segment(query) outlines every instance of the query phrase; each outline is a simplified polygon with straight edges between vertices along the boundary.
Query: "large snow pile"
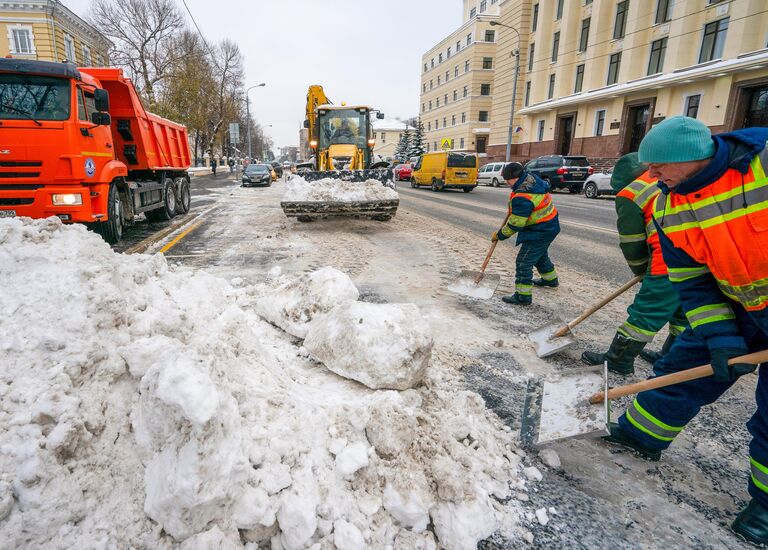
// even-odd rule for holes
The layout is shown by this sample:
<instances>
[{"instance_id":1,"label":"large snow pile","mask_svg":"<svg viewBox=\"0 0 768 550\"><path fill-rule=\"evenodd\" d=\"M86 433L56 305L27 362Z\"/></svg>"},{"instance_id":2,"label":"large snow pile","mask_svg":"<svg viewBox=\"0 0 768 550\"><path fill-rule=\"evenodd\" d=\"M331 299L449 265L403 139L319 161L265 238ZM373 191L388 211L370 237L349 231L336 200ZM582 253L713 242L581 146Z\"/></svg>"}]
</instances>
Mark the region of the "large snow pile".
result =
<instances>
[{"instance_id":1,"label":"large snow pile","mask_svg":"<svg viewBox=\"0 0 768 550\"><path fill-rule=\"evenodd\" d=\"M282 199L283 202L352 202L397 200L399 196L396 190L383 184L379 181L372 179L361 182L354 182L331 178L326 178L311 182L307 181L301 177L295 176L288 183Z\"/></svg>"},{"instance_id":2,"label":"large snow pile","mask_svg":"<svg viewBox=\"0 0 768 550\"><path fill-rule=\"evenodd\" d=\"M414 387L423 380L429 362L433 343L427 329L427 323L414 304L380 304L357 302L348 302L339 305L310 325L304 344L311 356L339 375L356 380L373 389L395 389L402 390Z\"/></svg>"},{"instance_id":3,"label":"large snow pile","mask_svg":"<svg viewBox=\"0 0 768 550\"><path fill-rule=\"evenodd\" d=\"M285 334L257 316L252 307L262 292L254 287L235 289L224 280L199 272L170 270L162 256L117 256L100 238L80 226L64 226L56 219L40 220L0 219L0 478L0 546L11 548L171 548L181 541L181 549L264 547L276 549L323 548L420 548L475 549L477 541L500 529L506 536L520 536L521 511L514 501L498 504L525 489L527 482L508 434L475 393L463 391L455 372L434 359L423 385L406 391L374 391L316 366Z\"/></svg>"}]
</instances>

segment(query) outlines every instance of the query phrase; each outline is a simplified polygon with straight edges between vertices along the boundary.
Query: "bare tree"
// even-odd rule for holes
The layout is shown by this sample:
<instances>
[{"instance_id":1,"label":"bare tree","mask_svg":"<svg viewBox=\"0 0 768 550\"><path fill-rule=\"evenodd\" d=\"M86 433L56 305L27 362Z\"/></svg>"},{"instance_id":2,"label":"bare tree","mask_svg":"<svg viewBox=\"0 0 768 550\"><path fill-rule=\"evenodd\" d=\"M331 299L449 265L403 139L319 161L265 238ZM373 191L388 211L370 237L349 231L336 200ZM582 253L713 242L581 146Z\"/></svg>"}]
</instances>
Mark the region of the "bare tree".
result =
<instances>
[{"instance_id":1,"label":"bare tree","mask_svg":"<svg viewBox=\"0 0 768 550\"><path fill-rule=\"evenodd\" d=\"M239 119L239 114L243 106L243 59L238 45L230 40L224 38L215 49L215 57L214 61L215 69L214 76L217 86L215 101L209 106L208 137L207 151L212 154L217 137L221 140L223 125L226 120L234 121Z\"/></svg>"},{"instance_id":2,"label":"bare tree","mask_svg":"<svg viewBox=\"0 0 768 550\"><path fill-rule=\"evenodd\" d=\"M174 42L184 28L184 19L174 0L93 0L88 20L116 44L110 54L114 63L127 69L130 76L147 102L150 110L155 109L157 88L162 83L178 60L178 49L174 47Z\"/></svg>"}]
</instances>

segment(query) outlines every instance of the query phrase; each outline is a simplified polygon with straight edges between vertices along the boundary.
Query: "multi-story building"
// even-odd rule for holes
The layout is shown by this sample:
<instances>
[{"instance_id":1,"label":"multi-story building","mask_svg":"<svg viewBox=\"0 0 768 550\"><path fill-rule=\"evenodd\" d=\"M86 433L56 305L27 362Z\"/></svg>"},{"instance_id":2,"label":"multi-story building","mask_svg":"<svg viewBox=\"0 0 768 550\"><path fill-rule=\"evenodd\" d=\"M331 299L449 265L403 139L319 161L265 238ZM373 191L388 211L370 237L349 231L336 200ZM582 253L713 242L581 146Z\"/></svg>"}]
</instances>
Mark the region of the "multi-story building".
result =
<instances>
[{"instance_id":1,"label":"multi-story building","mask_svg":"<svg viewBox=\"0 0 768 550\"><path fill-rule=\"evenodd\" d=\"M373 137L375 140L374 153L385 159L392 159L400 139L408 127L405 123L399 120L386 118L381 120L375 119L372 121L373 129Z\"/></svg>"},{"instance_id":2,"label":"multi-story building","mask_svg":"<svg viewBox=\"0 0 768 550\"><path fill-rule=\"evenodd\" d=\"M507 8L529 14L520 18L520 28L527 41L520 50L534 54L525 64L526 74L520 78L522 140L513 148L515 158L530 158L546 154L578 154L588 156L594 163L607 162L636 149L649 128L667 117L681 114L699 118L715 132L768 124L768 10L764 0L509 0L501 3L502 20Z\"/></svg>"},{"instance_id":3,"label":"multi-story building","mask_svg":"<svg viewBox=\"0 0 768 550\"><path fill-rule=\"evenodd\" d=\"M0 57L10 56L16 58L42 60L60 62L65 60L74 62L77 66L103 66L108 64L108 51L113 44L95 28L76 15L59 1L53 0L27 0L23 1L0 2L0 35L8 39L0 41Z\"/></svg>"},{"instance_id":4,"label":"multi-story building","mask_svg":"<svg viewBox=\"0 0 768 550\"><path fill-rule=\"evenodd\" d=\"M309 160L312 156L309 146L308 133L308 129L301 127L299 130L299 150L300 160L304 161Z\"/></svg>"},{"instance_id":5,"label":"multi-story building","mask_svg":"<svg viewBox=\"0 0 768 550\"><path fill-rule=\"evenodd\" d=\"M499 0L463 0L463 24L422 56L421 73L420 118L425 130L425 149L430 150L449 149L476 152L483 157L486 153L491 125L491 115L496 57L496 28L489 23L499 18Z\"/></svg>"}]
</instances>

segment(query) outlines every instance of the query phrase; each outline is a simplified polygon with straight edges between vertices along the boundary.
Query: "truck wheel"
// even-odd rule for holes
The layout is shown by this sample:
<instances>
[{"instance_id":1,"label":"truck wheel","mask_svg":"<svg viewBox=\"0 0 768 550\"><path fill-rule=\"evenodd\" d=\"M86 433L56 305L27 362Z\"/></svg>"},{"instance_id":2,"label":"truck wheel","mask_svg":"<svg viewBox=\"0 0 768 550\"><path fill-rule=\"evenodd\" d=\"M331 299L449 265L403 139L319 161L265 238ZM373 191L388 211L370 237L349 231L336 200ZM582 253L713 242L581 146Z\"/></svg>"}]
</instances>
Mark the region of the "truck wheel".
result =
<instances>
[{"instance_id":1,"label":"truck wheel","mask_svg":"<svg viewBox=\"0 0 768 550\"><path fill-rule=\"evenodd\" d=\"M123 210L119 192L116 185L113 181L109 187L107 210L107 221L95 223L95 230L110 244L116 244L122 237L124 222Z\"/></svg>"},{"instance_id":2,"label":"truck wheel","mask_svg":"<svg viewBox=\"0 0 768 550\"><path fill-rule=\"evenodd\" d=\"M431 186L432 191L434 192L438 192L440 189L439 185L437 180L433 178Z\"/></svg>"},{"instance_id":3,"label":"truck wheel","mask_svg":"<svg viewBox=\"0 0 768 550\"><path fill-rule=\"evenodd\" d=\"M475 188L473 187L463 187L462 189L464 193L468 193L472 191Z\"/></svg>"},{"instance_id":4,"label":"truck wheel","mask_svg":"<svg viewBox=\"0 0 768 550\"><path fill-rule=\"evenodd\" d=\"M164 179L163 196L163 207L157 210L159 219L165 221L172 219L175 215L177 211L177 206L176 195L174 189L173 180L169 178Z\"/></svg>"},{"instance_id":5,"label":"truck wheel","mask_svg":"<svg viewBox=\"0 0 768 550\"><path fill-rule=\"evenodd\" d=\"M411 187L414 188L418 188L418 184L416 182L415 178L411 178Z\"/></svg>"},{"instance_id":6,"label":"truck wheel","mask_svg":"<svg viewBox=\"0 0 768 550\"><path fill-rule=\"evenodd\" d=\"M191 203L191 193L189 183L185 178L178 178L175 181L176 185L177 203L176 209L178 214L185 214L189 212Z\"/></svg>"}]
</instances>

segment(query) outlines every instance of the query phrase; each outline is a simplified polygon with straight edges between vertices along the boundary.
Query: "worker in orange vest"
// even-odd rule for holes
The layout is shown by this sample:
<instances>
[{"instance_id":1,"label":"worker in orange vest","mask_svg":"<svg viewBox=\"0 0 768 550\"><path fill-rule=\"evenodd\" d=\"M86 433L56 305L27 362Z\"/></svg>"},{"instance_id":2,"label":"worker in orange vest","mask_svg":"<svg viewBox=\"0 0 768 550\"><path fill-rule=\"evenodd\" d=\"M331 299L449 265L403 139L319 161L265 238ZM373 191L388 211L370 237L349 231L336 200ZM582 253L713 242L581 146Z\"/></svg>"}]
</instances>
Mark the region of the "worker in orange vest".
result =
<instances>
[{"instance_id":1,"label":"worker in orange vest","mask_svg":"<svg viewBox=\"0 0 768 550\"><path fill-rule=\"evenodd\" d=\"M710 363L715 371L713 376L641 393L613 426L607 440L633 449L648 459L656 460L701 408L716 401L739 377L755 370L756 365L734 359L749 353L768 349L768 128L750 128L713 136L705 124L693 118L678 116L662 121L648 133L640 145L639 160L648 164L650 176L660 180L661 193L656 201L653 217L670 279L677 292L691 327L678 337L668 354L654 364L654 375L660 376ZM749 447L751 473L749 490L752 500L733 522L732 529L743 538L760 545L768 543L768 366L760 366L756 395L757 410L747 424L752 440Z\"/></svg>"}]
</instances>

